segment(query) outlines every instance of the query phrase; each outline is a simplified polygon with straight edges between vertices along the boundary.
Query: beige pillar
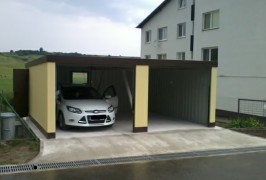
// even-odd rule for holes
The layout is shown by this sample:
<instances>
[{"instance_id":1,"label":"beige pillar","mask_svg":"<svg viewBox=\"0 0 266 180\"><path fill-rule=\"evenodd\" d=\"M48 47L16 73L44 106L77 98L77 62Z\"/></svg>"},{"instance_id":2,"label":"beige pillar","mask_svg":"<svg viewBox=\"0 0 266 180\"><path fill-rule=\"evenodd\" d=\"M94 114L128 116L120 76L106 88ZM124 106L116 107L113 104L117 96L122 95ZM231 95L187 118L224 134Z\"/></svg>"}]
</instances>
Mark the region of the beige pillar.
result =
<instances>
[{"instance_id":1,"label":"beige pillar","mask_svg":"<svg viewBox=\"0 0 266 180\"><path fill-rule=\"evenodd\" d=\"M35 123L47 138L54 138L56 129L55 118L55 103L56 99L55 92L56 91L55 86L55 71L56 68L55 63L49 62L50 63L45 63L38 65L30 67L29 72L30 70L29 77L29 95L30 105L29 110L30 116Z\"/></svg>"},{"instance_id":2,"label":"beige pillar","mask_svg":"<svg viewBox=\"0 0 266 180\"><path fill-rule=\"evenodd\" d=\"M215 126L216 118L216 106L217 90L217 67L213 67L211 70L211 79L210 96L210 100L209 104L210 102L209 109L209 127L213 127Z\"/></svg>"},{"instance_id":3,"label":"beige pillar","mask_svg":"<svg viewBox=\"0 0 266 180\"><path fill-rule=\"evenodd\" d=\"M148 128L148 97L149 73L149 66L139 65L136 66L135 81L135 106L133 132L147 132Z\"/></svg>"}]
</instances>

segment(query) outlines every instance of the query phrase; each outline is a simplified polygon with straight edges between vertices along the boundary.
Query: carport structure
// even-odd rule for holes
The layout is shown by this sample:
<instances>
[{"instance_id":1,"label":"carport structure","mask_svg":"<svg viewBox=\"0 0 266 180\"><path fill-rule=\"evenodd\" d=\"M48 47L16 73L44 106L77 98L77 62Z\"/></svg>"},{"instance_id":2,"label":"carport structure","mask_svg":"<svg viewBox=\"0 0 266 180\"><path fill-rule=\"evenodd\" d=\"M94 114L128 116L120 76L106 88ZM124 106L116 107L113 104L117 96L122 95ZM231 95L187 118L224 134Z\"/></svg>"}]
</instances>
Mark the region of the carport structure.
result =
<instances>
[{"instance_id":1,"label":"carport structure","mask_svg":"<svg viewBox=\"0 0 266 180\"><path fill-rule=\"evenodd\" d=\"M48 55L26 64L26 66L29 70L29 116L47 138L55 138L56 134L56 92L58 84L63 83L72 83L73 72L84 72L88 73L88 83L102 92L107 85L114 85L118 92L119 102L119 112L128 112L133 114L133 132L148 132L148 113L155 113L193 122L202 124L211 127L215 126L217 62L193 61L150 60L135 58L104 56L66 56Z\"/></svg>"}]
</instances>

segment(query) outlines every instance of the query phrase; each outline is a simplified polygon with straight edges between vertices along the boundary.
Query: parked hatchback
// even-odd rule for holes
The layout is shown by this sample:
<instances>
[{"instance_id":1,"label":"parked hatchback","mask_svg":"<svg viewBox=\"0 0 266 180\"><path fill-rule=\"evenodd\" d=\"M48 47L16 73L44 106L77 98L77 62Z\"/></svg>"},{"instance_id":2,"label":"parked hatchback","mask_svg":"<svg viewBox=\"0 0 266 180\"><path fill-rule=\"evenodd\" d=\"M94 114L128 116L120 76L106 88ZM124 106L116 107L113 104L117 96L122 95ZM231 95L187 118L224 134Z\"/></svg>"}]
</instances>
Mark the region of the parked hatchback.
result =
<instances>
[{"instance_id":1,"label":"parked hatchback","mask_svg":"<svg viewBox=\"0 0 266 180\"><path fill-rule=\"evenodd\" d=\"M68 126L88 127L95 126L112 126L115 122L115 113L117 110L118 103L118 99L116 95L115 90L113 86L109 86L103 95L100 95L97 90L90 86L86 85L63 85L57 93L57 119L59 126L59 128L63 129L67 129Z\"/></svg>"}]
</instances>

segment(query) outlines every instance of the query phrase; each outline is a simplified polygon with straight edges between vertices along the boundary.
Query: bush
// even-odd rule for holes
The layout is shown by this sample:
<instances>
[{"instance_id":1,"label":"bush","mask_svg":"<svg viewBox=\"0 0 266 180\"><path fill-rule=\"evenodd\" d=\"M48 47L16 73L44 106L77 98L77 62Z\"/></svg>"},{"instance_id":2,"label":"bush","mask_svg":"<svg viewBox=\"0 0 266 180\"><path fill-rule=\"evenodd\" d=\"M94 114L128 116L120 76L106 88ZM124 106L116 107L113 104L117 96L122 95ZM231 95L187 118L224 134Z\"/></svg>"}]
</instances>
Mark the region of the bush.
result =
<instances>
[{"instance_id":1,"label":"bush","mask_svg":"<svg viewBox=\"0 0 266 180\"><path fill-rule=\"evenodd\" d=\"M260 128L264 127L264 125L259 119L252 117L248 117L246 118L242 117L239 117L232 119L229 125L230 128Z\"/></svg>"}]
</instances>

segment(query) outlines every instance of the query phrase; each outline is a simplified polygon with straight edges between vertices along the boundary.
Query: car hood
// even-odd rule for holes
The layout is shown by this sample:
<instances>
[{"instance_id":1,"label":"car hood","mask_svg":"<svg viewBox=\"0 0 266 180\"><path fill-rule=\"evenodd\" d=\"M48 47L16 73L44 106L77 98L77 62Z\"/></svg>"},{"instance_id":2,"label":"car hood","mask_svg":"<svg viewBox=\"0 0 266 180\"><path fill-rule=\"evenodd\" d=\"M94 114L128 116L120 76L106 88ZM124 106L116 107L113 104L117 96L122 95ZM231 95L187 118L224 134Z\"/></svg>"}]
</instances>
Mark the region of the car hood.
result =
<instances>
[{"instance_id":1,"label":"car hood","mask_svg":"<svg viewBox=\"0 0 266 180\"><path fill-rule=\"evenodd\" d=\"M88 100L64 100L65 104L68 106L70 106L81 109L82 110L86 110L84 111L91 110L107 110L110 105L111 104L108 104L105 100L101 99L92 99Z\"/></svg>"}]
</instances>

